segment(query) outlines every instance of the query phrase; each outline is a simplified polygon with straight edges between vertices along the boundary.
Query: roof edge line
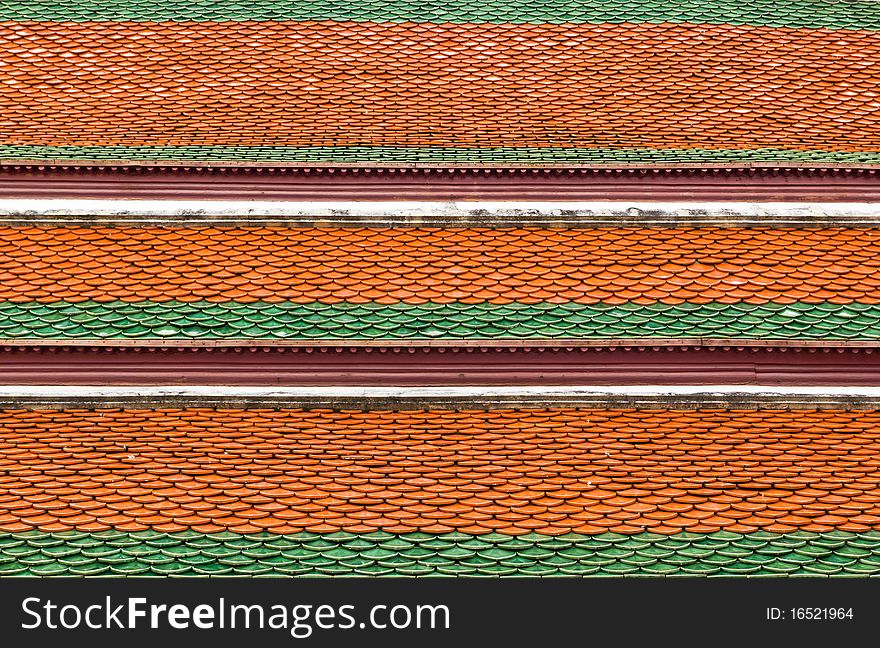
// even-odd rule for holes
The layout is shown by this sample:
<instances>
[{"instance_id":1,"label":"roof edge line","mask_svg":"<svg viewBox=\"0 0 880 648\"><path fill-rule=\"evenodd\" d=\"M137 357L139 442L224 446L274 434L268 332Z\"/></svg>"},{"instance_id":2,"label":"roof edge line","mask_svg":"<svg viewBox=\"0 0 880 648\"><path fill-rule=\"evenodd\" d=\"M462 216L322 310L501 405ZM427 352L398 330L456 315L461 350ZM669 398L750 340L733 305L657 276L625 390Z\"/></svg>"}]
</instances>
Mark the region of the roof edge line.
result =
<instances>
[{"instance_id":1,"label":"roof edge line","mask_svg":"<svg viewBox=\"0 0 880 648\"><path fill-rule=\"evenodd\" d=\"M214 340L157 340L81 338L77 339L41 339L9 338L0 340L0 348L43 349L85 348L197 349L201 348L216 349L254 348L261 349L286 348L305 349L331 349L388 348L408 349L429 348L491 349L498 348L521 349L613 349L623 347L680 349L733 348L838 349L880 349L880 340L828 340L705 338L613 338L592 340L588 339L476 339L421 339L417 340L375 339L356 339L322 340L238 338Z\"/></svg>"},{"instance_id":2,"label":"roof edge line","mask_svg":"<svg viewBox=\"0 0 880 648\"><path fill-rule=\"evenodd\" d=\"M51 225L71 223L94 225L256 225L390 227L437 225L454 226L522 227L526 225L564 227L634 226L667 227L708 225L734 227L815 227L819 225L866 227L880 227L880 203L856 201L840 202L797 202L781 200L759 201L729 200L678 201L674 200L527 200L455 199L439 200L338 200L330 202L318 200L170 200L136 198L0 198L0 223L10 225Z\"/></svg>"},{"instance_id":3,"label":"roof edge line","mask_svg":"<svg viewBox=\"0 0 880 648\"><path fill-rule=\"evenodd\" d=\"M793 169L809 171L835 170L877 172L880 168L880 163L779 161L746 161L730 163L697 162L567 163L541 162L530 163L428 162L331 162L237 161L233 160L225 161L132 160L74 160L59 158L0 158L0 169L10 167L39 170L87 167L102 169L125 168L172 168L177 170L216 169L251 169L358 170L369 169L379 171L417 170L438 171L454 170L463 171L521 170L526 171L555 170L608 171L725 170L762 170Z\"/></svg>"},{"instance_id":4,"label":"roof edge line","mask_svg":"<svg viewBox=\"0 0 880 648\"><path fill-rule=\"evenodd\" d=\"M586 387L402 387L309 387L287 388L202 386L185 388L160 386L148 387L0 386L0 409L224 408L401 410L450 409L478 410L533 407L658 409L869 409L880 409L880 387L768 387L743 385L696 386Z\"/></svg>"}]
</instances>

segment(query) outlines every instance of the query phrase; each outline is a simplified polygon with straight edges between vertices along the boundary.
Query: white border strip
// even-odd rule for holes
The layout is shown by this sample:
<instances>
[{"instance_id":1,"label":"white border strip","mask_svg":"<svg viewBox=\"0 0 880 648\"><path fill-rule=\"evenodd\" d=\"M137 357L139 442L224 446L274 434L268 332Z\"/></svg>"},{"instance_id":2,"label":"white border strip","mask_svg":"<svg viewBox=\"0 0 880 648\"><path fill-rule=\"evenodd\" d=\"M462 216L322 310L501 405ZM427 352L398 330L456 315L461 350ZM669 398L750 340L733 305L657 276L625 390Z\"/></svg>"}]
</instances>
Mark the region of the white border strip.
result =
<instances>
[{"instance_id":1,"label":"white border strip","mask_svg":"<svg viewBox=\"0 0 880 648\"><path fill-rule=\"evenodd\" d=\"M880 388L816 387L783 387L771 388L749 385L725 385L721 386L591 387L307 387L298 388L193 386L175 387L7 386L0 388L0 409L181 409L185 408L382 410L391 411L437 409L472 410L561 407L640 409L747 409L811 410L824 409L857 410L880 410Z\"/></svg>"},{"instance_id":2,"label":"white border strip","mask_svg":"<svg viewBox=\"0 0 880 648\"><path fill-rule=\"evenodd\" d=\"M269 201L35 199L0 199L0 221L43 220L53 222L67 219L127 223L148 222L154 224L165 222L282 221L379 223L383 224L434 221L464 224L476 222L535 222L572 223L631 222L642 224L680 222L787 224L807 224L829 220L880 224L880 203L776 202L652 202L604 201L585 202L495 201Z\"/></svg>"},{"instance_id":3,"label":"white border strip","mask_svg":"<svg viewBox=\"0 0 880 648\"><path fill-rule=\"evenodd\" d=\"M757 396L763 398L799 399L822 398L880 398L880 387L794 386L723 385L653 386L448 386L441 387L353 386L286 387L242 386L58 386L52 385L38 386L0 385L0 399L31 398L184 398L273 398L284 399L315 398L364 399L485 399L518 397L527 398L611 398L628 397L715 398L733 395L738 397Z\"/></svg>"}]
</instances>

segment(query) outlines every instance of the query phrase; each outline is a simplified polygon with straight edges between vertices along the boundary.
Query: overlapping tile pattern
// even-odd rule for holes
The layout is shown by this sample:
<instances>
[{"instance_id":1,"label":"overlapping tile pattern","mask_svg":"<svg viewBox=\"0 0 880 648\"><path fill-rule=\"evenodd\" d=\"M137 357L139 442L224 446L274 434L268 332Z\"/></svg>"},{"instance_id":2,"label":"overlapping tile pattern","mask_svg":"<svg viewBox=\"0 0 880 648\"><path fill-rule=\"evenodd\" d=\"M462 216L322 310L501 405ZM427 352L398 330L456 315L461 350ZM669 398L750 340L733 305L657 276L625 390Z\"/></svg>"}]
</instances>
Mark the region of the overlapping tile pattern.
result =
<instances>
[{"instance_id":1,"label":"overlapping tile pattern","mask_svg":"<svg viewBox=\"0 0 880 648\"><path fill-rule=\"evenodd\" d=\"M825 229L717 227L689 228L467 228L209 227L0 227L0 300L18 302L147 301L388 304L473 303L683 304L849 303L880 304L880 228L829 228Z\"/></svg>"},{"instance_id":2,"label":"overlapping tile pattern","mask_svg":"<svg viewBox=\"0 0 880 648\"><path fill-rule=\"evenodd\" d=\"M615 534L547 536L533 533L521 536L449 534L320 534L301 533L288 535L219 533L215 534L108 531L95 533L30 533L0 534L0 576L307 576L407 576L414 577L453 576L755 576L874 576L880 574L880 533L812 532L736 534L725 532L704 535L685 532L667 536L649 533L630 535Z\"/></svg>"},{"instance_id":3,"label":"overlapping tile pattern","mask_svg":"<svg viewBox=\"0 0 880 648\"><path fill-rule=\"evenodd\" d=\"M307 3L294 0L252 0L246 4L231 0L70 0L5 0L0 7L0 19L22 21L92 21L97 20L162 22L173 21L340 21L466 23L650 23L673 22L764 25L782 27L880 29L880 12L871 0L851 0L832 2L821 0L666 0L662 3L655 0L534 0L523 2L496 0L478 3L473 0L386 0L360 0L355 3L338 0L311 0Z\"/></svg>"},{"instance_id":4,"label":"overlapping tile pattern","mask_svg":"<svg viewBox=\"0 0 880 648\"><path fill-rule=\"evenodd\" d=\"M699 338L873 340L880 338L880 230L865 228L482 228L236 227L200 226L138 227L132 226L0 227L0 339L111 339L422 340Z\"/></svg>"},{"instance_id":5,"label":"overlapping tile pattern","mask_svg":"<svg viewBox=\"0 0 880 648\"><path fill-rule=\"evenodd\" d=\"M5 410L0 419L0 532L123 531L273 533L412 533L526 534L675 533L833 531L863 532L880 528L880 412L823 410L612 410L568 408L507 410L421 411L170 409L140 410Z\"/></svg>"},{"instance_id":6,"label":"overlapping tile pattern","mask_svg":"<svg viewBox=\"0 0 880 648\"><path fill-rule=\"evenodd\" d=\"M141 340L147 346L155 341L202 340L295 341L303 346L315 341L426 340L463 340L484 341L517 340L665 340L670 341L711 339L784 341L797 340L857 341L873 343L880 339L880 304L795 303L791 304L624 304L619 306L568 304L433 304L417 305L248 303L230 302L120 302L82 302L76 303L0 302L0 339L22 343L40 340L57 340L59 344L77 340Z\"/></svg>"},{"instance_id":7,"label":"overlapping tile pattern","mask_svg":"<svg viewBox=\"0 0 880 648\"><path fill-rule=\"evenodd\" d=\"M0 421L0 575L406 575L410 576L589 575L863 575L880 573L880 412L872 410L629 410L538 409L398 411L269 409L3 410Z\"/></svg>"},{"instance_id":8,"label":"overlapping tile pattern","mask_svg":"<svg viewBox=\"0 0 880 648\"><path fill-rule=\"evenodd\" d=\"M40 161L165 161L188 162L271 162L312 163L319 166L323 163L375 163L370 165L409 163L438 164L443 163L492 165L496 164L533 166L547 164L659 163L685 163L790 162L833 164L862 163L871 165L880 163L880 153L873 151L854 151L798 150L763 147L748 149L669 149L625 147L564 148L538 147L511 147L455 148L433 147L405 148L397 146L339 146L317 147L267 146L72 146L8 145L0 144L0 158L21 163Z\"/></svg>"},{"instance_id":9,"label":"overlapping tile pattern","mask_svg":"<svg viewBox=\"0 0 880 648\"><path fill-rule=\"evenodd\" d=\"M378 163L404 162L613 163L624 161L795 161L876 163L880 158L880 119L875 105L880 86L880 32L874 4L798 2L725 4L717 11L693 6L610 8L599 2L582 19L605 22L555 22L543 16L557 13L554 3L534 12L460 4L434 13L427 7L399 10L358 4L339 10L314 7L314 16L265 15L268 4L219 3L202 22L199 6L182 10L182 3L161 2L153 20L145 20L146 5L104 4L85 23L80 9L44 12L45 5L10 4L0 25L2 153L5 158L152 159ZM643 14L656 11L658 23Z\"/></svg>"}]
</instances>

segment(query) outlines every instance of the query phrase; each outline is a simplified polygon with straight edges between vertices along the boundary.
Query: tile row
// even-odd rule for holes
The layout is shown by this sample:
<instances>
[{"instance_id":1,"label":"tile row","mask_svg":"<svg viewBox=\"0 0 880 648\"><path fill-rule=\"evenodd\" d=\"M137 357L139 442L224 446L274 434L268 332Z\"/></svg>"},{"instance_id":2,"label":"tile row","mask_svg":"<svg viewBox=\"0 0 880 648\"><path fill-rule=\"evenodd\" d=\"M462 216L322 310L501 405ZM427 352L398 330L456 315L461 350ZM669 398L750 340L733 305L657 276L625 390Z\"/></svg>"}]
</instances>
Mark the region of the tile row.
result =
<instances>
[{"instance_id":1,"label":"tile row","mask_svg":"<svg viewBox=\"0 0 880 648\"><path fill-rule=\"evenodd\" d=\"M864 151L843 151L808 148L778 148L762 146L739 149L727 148L648 148L632 146L613 147L609 146L518 146L504 147L468 146L464 147L347 145L318 146L224 145L52 145L4 144L0 141L0 159L26 161L60 161L79 160L108 161L246 162L294 162L320 165L328 162L351 164L374 163L428 163L521 164L562 163L566 164L667 163L801 162L806 163L880 163L880 150Z\"/></svg>"},{"instance_id":2,"label":"tile row","mask_svg":"<svg viewBox=\"0 0 880 648\"><path fill-rule=\"evenodd\" d=\"M880 411L826 410L626 410L540 409L395 411L165 409L149 410L7 410L0 414L0 532L138 530L256 533L445 532L525 534L677 532L842 531L862 532L880 528Z\"/></svg>"},{"instance_id":3,"label":"tile row","mask_svg":"<svg viewBox=\"0 0 880 648\"><path fill-rule=\"evenodd\" d=\"M149 21L325 21L510 23L602 23L677 22L745 24L800 28L880 29L880 12L871 1L831 3L814 0L668 0L662 3L654 0L526 0L519 2L508 0L447 0L443 2L408 0L360 0L353 2L338 0L252 0L246 4L213 0L72 0L60 3L55 0L8 0L0 6L0 19L22 21Z\"/></svg>"},{"instance_id":4,"label":"tile row","mask_svg":"<svg viewBox=\"0 0 880 648\"><path fill-rule=\"evenodd\" d=\"M778 302L880 303L880 229L675 228L659 229L476 228L142 227L21 227L0 227L0 301L209 301L321 303L552 303L608 304Z\"/></svg>"},{"instance_id":5,"label":"tile row","mask_svg":"<svg viewBox=\"0 0 880 648\"><path fill-rule=\"evenodd\" d=\"M869 29L798 29L750 25L670 23L577 24L499 24L391 22L6 22L0 23L0 111L4 120L4 146L161 147L174 159L174 147L257 147L273 147L268 155L288 159L285 147L307 148L364 147L380 160L427 159L469 155L455 150L482 150L484 159L530 162L532 150L565 149L575 161L605 158L607 150L694 149L697 160L726 160L724 149L797 159L812 152L876 155L880 148L880 131L874 97L880 89L880 34ZM88 148L67 153L88 158Z\"/></svg>"},{"instance_id":6,"label":"tile row","mask_svg":"<svg viewBox=\"0 0 880 648\"><path fill-rule=\"evenodd\" d=\"M680 533L668 536L648 533L629 535L606 533L590 536L574 534L551 537L533 533L516 537L494 533L478 536L456 533L433 535L416 533L400 534L274 534L121 533L32 533L0 534L0 576L39 577L66 576L376 576L445 577L468 576L776 576L880 576L880 536L877 532L855 533L838 532L777 534L762 532L739 534L722 532L711 534Z\"/></svg>"},{"instance_id":7,"label":"tile row","mask_svg":"<svg viewBox=\"0 0 880 648\"><path fill-rule=\"evenodd\" d=\"M0 302L0 339L21 341L90 339L173 340L205 339L296 340L306 343L311 340L610 340L633 339L854 340L873 341L880 338L880 305L869 303L724 303L638 304L519 303L503 304L476 303L378 304L206 301L16 302Z\"/></svg>"}]
</instances>

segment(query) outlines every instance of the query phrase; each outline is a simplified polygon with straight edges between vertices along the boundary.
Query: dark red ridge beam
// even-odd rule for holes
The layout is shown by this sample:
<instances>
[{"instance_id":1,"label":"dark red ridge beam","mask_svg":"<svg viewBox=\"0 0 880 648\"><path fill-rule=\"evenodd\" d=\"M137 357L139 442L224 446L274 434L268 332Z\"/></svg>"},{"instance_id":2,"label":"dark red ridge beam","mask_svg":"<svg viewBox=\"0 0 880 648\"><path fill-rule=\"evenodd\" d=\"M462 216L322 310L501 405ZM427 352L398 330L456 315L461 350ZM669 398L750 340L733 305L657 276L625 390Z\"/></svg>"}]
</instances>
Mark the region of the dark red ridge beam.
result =
<instances>
[{"instance_id":1,"label":"dark red ridge beam","mask_svg":"<svg viewBox=\"0 0 880 648\"><path fill-rule=\"evenodd\" d=\"M754 201L880 201L880 174L877 169L827 168L601 168L477 168L247 167L52 165L0 165L0 198L91 198L317 200L437 200L448 199L549 200L649 200L700 201L723 200Z\"/></svg>"},{"instance_id":2,"label":"dark red ridge beam","mask_svg":"<svg viewBox=\"0 0 880 648\"><path fill-rule=\"evenodd\" d=\"M880 352L871 349L807 348L693 348L673 349L651 348L578 349L332 348L307 349L297 348L143 349L133 348L7 348L0 351L0 384L39 385L141 385L158 384L193 385L202 384L314 386L327 385L577 385L672 385L727 384L856 386L880 384Z\"/></svg>"}]
</instances>

